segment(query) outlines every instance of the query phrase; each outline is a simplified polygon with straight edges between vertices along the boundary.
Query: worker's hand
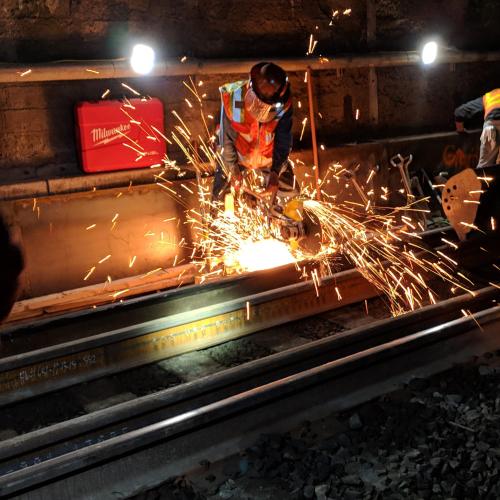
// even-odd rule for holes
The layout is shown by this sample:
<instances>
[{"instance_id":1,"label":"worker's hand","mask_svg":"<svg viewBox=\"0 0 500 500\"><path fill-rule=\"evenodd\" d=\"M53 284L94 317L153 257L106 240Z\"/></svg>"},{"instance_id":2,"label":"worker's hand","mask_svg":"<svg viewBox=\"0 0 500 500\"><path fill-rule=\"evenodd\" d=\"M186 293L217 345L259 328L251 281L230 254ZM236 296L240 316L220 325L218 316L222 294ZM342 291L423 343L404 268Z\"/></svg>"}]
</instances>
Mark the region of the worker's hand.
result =
<instances>
[{"instance_id":1,"label":"worker's hand","mask_svg":"<svg viewBox=\"0 0 500 500\"><path fill-rule=\"evenodd\" d=\"M243 179L243 177L238 167L231 174L230 180L231 186L237 194L239 193L242 187Z\"/></svg>"},{"instance_id":2,"label":"worker's hand","mask_svg":"<svg viewBox=\"0 0 500 500\"><path fill-rule=\"evenodd\" d=\"M268 178L266 187L265 192L268 193L275 193L278 191L279 185L279 178L277 173L273 171L271 171Z\"/></svg>"},{"instance_id":3,"label":"worker's hand","mask_svg":"<svg viewBox=\"0 0 500 500\"><path fill-rule=\"evenodd\" d=\"M456 130L459 133L463 133L465 132L464 123L462 122L455 122Z\"/></svg>"}]
</instances>

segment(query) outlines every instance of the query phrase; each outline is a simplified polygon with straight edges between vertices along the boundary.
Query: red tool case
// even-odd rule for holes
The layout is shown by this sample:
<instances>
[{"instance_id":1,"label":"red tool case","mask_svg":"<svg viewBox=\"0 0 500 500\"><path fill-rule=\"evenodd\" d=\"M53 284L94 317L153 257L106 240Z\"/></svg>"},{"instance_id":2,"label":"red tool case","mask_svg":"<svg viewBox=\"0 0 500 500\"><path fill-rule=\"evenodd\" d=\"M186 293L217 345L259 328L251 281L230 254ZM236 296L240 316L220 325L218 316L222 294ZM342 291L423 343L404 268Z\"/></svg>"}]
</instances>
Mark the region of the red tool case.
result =
<instances>
[{"instance_id":1,"label":"red tool case","mask_svg":"<svg viewBox=\"0 0 500 500\"><path fill-rule=\"evenodd\" d=\"M164 114L162 102L156 98L141 99L137 98L126 100L106 100L95 102L82 102L77 104L75 108L77 136L77 143L80 161L83 171L89 173L121 170L135 168L147 168L162 161L166 153L166 140L160 135L164 133Z\"/></svg>"}]
</instances>

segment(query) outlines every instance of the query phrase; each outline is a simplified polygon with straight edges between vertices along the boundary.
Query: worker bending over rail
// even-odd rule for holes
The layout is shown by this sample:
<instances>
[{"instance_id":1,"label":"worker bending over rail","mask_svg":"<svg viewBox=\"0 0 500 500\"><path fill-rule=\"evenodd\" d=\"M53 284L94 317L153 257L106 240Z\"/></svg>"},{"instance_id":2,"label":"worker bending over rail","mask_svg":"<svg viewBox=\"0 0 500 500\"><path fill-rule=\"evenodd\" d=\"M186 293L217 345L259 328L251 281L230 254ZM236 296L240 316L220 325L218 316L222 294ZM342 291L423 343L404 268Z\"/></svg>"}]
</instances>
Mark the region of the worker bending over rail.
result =
<instances>
[{"instance_id":1,"label":"worker bending over rail","mask_svg":"<svg viewBox=\"0 0 500 500\"><path fill-rule=\"evenodd\" d=\"M10 240L8 229L0 216L0 322L7 317L15 300L18 284L18 278L23 268L23 259L20 251Z\"/></svg>"},{"instance_id":2,"label":"worker bending over rail","mask_svg":"<svg viewBox=\"0 0 500 500\"><path fill-rule=\"evenodd\" d=\"M213 190L214 201L222 200L230 185L237 192L242 188L243 172L259 173L267 192L275 193L279 190L291 189L293 185L293 172L288 160L292 145L292 118L293 112L290 86L286 72L275 63L261 62L251 68L249 79L226 84L220 87L221 99L221 116L219 136L222 157L226 174L220 165L216 168Z\"/></svg>"},{"instance_id":3,"label":"worker bending over rail","mask_svg":"<svg viewBox=\"0 0 500 500\"><path fill-rule=\"evenodd\" d=\"M455 111L455 118L456 130L459 132L465 132L464 123L475 118L480 114L483 114L484 120L483 131L481 135L480 154L477 168L489 166L500 163L500 88L489 91L483 96L468 102L458 107Z\"/></svg>"}]
</instances>

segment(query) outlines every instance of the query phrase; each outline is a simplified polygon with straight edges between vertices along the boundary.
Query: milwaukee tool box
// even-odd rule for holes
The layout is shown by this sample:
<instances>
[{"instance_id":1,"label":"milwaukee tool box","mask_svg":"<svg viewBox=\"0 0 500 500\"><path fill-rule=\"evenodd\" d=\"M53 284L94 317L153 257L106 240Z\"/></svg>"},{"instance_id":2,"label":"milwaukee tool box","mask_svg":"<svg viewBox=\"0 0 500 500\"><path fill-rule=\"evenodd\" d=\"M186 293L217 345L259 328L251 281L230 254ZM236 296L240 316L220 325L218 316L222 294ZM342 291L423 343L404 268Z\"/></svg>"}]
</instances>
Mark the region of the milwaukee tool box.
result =
<instances>
[{"instance_id":1,"label":"milwaukee tool box","mask_svg":"<svg viewBox=\"0 0 500 500\"><path fill-rule=\"evenodd\" d=\"M153 165L161 163L166 153L166 143L162 135L164 131L164 114L162 102L156 98L142 99L138 98L127 100L106 100L95 102L82 102L77 104L75 108L78 152L83 171L88 173L112 171L135 168L147 168Z\"/></svg>"}]
</instances>

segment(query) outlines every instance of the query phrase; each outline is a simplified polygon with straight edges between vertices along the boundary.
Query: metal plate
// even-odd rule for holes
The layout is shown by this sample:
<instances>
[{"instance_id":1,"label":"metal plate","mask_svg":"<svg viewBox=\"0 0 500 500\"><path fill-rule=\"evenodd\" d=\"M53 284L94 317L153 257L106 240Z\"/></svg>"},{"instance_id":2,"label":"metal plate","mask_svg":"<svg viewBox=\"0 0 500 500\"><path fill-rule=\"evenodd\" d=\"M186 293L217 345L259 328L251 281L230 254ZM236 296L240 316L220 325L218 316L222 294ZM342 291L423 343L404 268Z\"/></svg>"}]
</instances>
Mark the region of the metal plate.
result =
<instances>
[{"instance_id":1,"label":"metal plate","mask_svg":"<svg viewBox=\"0 0 500 500\"><path fill-rule=\"evenodd\" d=\"M481 191L481 182L473 170L469 168L450 178L445 185L442 194L442 204L444 212L453 227L461 241L464 241L467 233L471 231L477 213Z\"/></svg>"}]
</instances>

